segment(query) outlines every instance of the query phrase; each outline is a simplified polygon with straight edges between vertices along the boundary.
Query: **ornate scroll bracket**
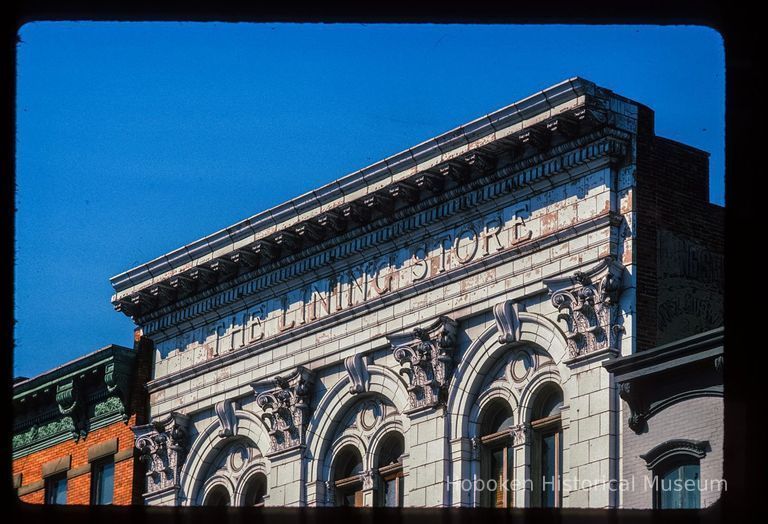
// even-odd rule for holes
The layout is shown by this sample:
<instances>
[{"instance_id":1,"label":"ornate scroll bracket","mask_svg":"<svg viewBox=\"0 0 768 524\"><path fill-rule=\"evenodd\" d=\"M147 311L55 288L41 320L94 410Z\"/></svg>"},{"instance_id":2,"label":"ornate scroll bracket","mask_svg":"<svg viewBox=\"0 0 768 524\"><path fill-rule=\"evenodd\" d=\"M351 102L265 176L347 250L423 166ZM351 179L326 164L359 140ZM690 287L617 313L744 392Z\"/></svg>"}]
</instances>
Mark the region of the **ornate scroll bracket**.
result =
<instances>
[{"instance_id":1,"label":"ornate scroll bracket","mask_svg":"<svg viewBox=\"0 0 768 524\"><path fill-rule=\"evenodd\" d=\"M222 429L219 431L218 435L221 439L235 435L237 431L237 419L235 415L235 410L236 406L234 400L224 400L215 404L215 412L219 420Z\"/></svg>"},{"instance_id":2,"label":"ornate scroll bracket","mask_svg":"<svg viewBox=\"0 0 768 524\"><path fill-rule=\"evenodd\" d=\"M453 363L453 352L456 348L458 323L446 316L442 316L426 328L416 328L411 333L391 336L387 337L393 347L393 356L401 366L400 374L407 377L410 407L406 412L410 413L435 407L445 401Z\"/></svg>"},{"instance_id":3,"label":"ornate scroll bracket","mask_svg":"<svg viewBox=\"0 0 768 524\"><path fill-rule=\"evenodd\" d=\"M277 376L271 381L252 384L257 396L256 400L263 413L259 416L268 429L271 441L271 445L268 456L304 446L306 426L309 420L310 412L310 398L314 380L314 372L300 365L294 373L286 377ZM270 390L258 392L266 386L272 386Z\"/></svg>"},{"instance_id":4,"label":"ornate scroll bracket","mask_svg":"<svg viewBox=\"0 0 768 524\"><path fill-rule=\"evenodd\" d=\"M368 368L368 358L360 354L355 354L355 355L348 357L344 360L344 365L350 379L350 385L349 390L352 395L358 394L367 391L369 378Z\"/></svg>"},{"instance_id":5,"label":"ornate scroll bracket","mask_svg":"<svg viewBox=\"0 0 768 524\"><path fill-rule=\"evenodd\" d=\"M72 434L76 441L86 436L88 431L88 427L87 415L83 399L81 397L79 388L74 379L60 384L56 387L56 400L60 413L71 417L73 425Z\"/></svg>"},{"instance_id":6,"label":"ornate scroll bracket","mask_svg":"<svg viewBox=\"0 0 768 524\"><path fill-rule=\"evenodd\" d=\"M128 414L128 410L130 398L130 387L132 375L132 368L122 362L112 362L106 365L105 370L104 381L110 394L114 394L120 402L120 413L124 422L127 422L129 418Z\"/></svg>"},{"instance_id":7,"label":"ornate scroll bracket","mask_svg":"<svg viewBox=\"0 0 768 524\"><path fill-rule=\"evenodd\" d=\"M630 409L630 415L628 418L628 426L636 433L641 433L649 416L649 408L639 387L636 383L626 381L617 384L619 395L628 405Z\"/></svg>"},{"instance_id":8,"label":"ornate scroll bracket","mask_svg":"<svg viewBox=\"0 0 768 524\"><path fill-rule=\"evenodd\" d=\"M188 434L189 420L187 416L177 412L173 412L163 418L154 420L149 424L140 426L134 426L132 430L136 438L135 445L140 454L139 460L145 465L147 481L147 493L152 493L168 488L174 488L180 485L179 474L186 455L185 447Z\"/></svg>"},{"instance_id":9,"label":"ornate scroll bracket","mask_svg":"<svg viewBox=\"0 0 768 524\"><path fill-rule=\"evenodd\" d=\"M572 277L561 277L545 280L544 284L549 288L552 302L559 312L558 320L565 320L569 357L574 359L600 351L618 352L619 338L624 328L619 324L618 299L621 293L624 267L609 256L601 262L585 272L577 271Z\"/></svg>"},{"instance_id":10,"label":"ornate scroll bracket","mask_svg":"<svg viewBox=\"0 0 768 524\"><path fill-rule=\"evenodd\" d=\"M499 335L498 339L500 344L508 344L520 341L521 337L521 324L519 318L519 305L512 300L507 300L494 306L493 312Z\"/></svg>"}]
</instances>

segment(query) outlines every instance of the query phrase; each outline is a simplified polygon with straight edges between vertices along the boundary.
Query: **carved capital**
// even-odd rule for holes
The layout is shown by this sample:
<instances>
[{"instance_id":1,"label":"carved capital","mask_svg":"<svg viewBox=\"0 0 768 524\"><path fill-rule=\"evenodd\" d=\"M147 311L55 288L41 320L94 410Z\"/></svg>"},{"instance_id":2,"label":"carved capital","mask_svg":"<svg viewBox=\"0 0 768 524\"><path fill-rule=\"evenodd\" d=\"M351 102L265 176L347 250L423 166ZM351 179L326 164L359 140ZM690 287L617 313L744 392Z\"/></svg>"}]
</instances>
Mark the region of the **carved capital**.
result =
<instances>
[{"instance_id":1,"label":"carved capital","mask_svg":"<svg viewBox=\"0 0 768 524\"><path fill-rule=\"evenodd\" d=\"M154 420L149 424L131 428L135 436L135 445L140 454L139 458L145 468L147 483L147 493L152 493L167 488L180 486L179 473L186 457L186 451L189 421L188 417L180 413L173 412L163 418Z\"/></svg>"},{"instance_id":2,"label":"carved capital","mask_svg":"<svg viewBox=\"0 0 768 524\"><path fill-rule=\"evenodd\" d=\"M360 477L362 482L362 490L370 490L376 488L377 478L377 472L373 469L369 469L360 473Z\"/></svg>"},{"instance_id":3,"label":"carved capital","mask_svg":"<svg viewBox=\"0 0 768 524\"><path fill-rule=\"evenodd\" d=\"M256 394L256 401L262 412L260 418L268 429L271 441L271 447L267 454L270 455L299 447L304 445L306 425L310 417L310 404L312 388L314 384L314 372L300 365L293 374L285 377L277 376L272 381L256 383L252 385Z\"/></svg>"},{"instance_id":4,"label":"carved capital","mask_svg":"<svg viewBox=\"0 0 768 524\"><path fill-rule=\"evenodd\" d=\"M493 312L499 335L498 338L500 344L508 344L521 341L521 324L519 318L519 308L517 303L512 300L507 300L494 306Z\"/></svg>"},{"instance_id":5,"label":"carved capital","mask_svg":"<svg viewBox=\"0 0 768 524\"><path fill-rule=\"evenodd\" d=\"M558 320L565 321L568 344L569 357L574 358L603 350L618 351L620 335L624 328L619 324L618 299L622 291L623 265L608 257L587 271L577 271L572 277L561 277L545 280L544 284L549 288L552 304L559 310Z\"/></svg>"},{"instance_id":6,"label":"carved capital","mask_svg":"<svg viewBox=\"0 0 768 524\"><path fill-rule=\"evenodd\" d=\"M453 352L456 347L458 326L457 322L445 316L441 316L432 324L424 328L416 328L411 333L391 336L387 337L393 347L393 355L401 367L400 374L407 376L410 406L408 413L435 407L445 401L453 363Z\"/></svg>"},{"instance_id":7,"label":"carved capital","mask_svg":"<svg viewBox=\"0 0 768 524\"><path fill-rule=\"evenodd\" d=\"M529 441L531 428L529 424L522 423L511 427L510 430L513 440L514 445L521 445L525 444Z\"/></svg>"}]
</instances>

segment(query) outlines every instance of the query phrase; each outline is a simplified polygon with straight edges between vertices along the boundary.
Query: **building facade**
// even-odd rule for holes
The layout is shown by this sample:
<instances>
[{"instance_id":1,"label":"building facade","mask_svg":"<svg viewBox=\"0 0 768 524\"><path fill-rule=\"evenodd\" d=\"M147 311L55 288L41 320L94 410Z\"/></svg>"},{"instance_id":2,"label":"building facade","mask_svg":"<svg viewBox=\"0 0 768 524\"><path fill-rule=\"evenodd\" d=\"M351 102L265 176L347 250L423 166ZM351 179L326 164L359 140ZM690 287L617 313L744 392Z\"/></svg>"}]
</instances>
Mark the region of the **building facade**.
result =
<instances>
[{"instance_id":1,"label":"building facade","mask_svg":"<svg viewBox=\"0 0 768 524\"><path fill-rule=\"evenodd\" d=\"M105 504L124 505L141 503L144 484L144 470L135 459L137 455L131 427L146 420L146 399L143 390L151 368L152 346L148 339L138 339L134 349L111 345L77 359L36 377L15 382L13 389L13 487L22 502L41 504Z\"/></svg>"},{"instance_id":2,"label":"building facade","mask_svg":"<svg viewBox=\"0 0 768 524\"><path fill-rule=\"evenodd\" d=\"M137 448L147 469L144 502L157 505L378 506L538 506L607 508L624 506L626 495L612 487L624 476L630 410L605 362L722 325L722 277L713 266L722 258L722 210L708 203L708 155L701 151L655 136L651 109L576 77L112 278L113 302L155 345L152 379L147 383L152 423L134 426Z\"/></svg>"}]
</instances>

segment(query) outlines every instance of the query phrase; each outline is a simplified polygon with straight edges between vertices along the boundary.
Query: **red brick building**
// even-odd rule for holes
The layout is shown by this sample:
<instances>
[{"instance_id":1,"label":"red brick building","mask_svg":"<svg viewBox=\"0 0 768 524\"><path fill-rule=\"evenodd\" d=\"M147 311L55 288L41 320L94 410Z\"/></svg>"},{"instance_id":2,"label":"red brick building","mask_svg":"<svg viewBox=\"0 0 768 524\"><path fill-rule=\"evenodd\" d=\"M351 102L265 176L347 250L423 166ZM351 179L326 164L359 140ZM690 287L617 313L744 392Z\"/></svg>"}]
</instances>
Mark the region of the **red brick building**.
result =
<instances>
[{"instance_id":1,"label":"red brick building","mask_svg":"<svg viewBox=\"0 0 768 524\"><path fill-rule=\"evenodd\" d=\"M13 484L20 501L38 504L103 504L126 505L141 502L143 476L137 462L131 426L145 422L146 397L144 391L151 364L148 358L152 350L151 341L137 335L133 350L112 344L31 379L24 379L14 383L13 400Z\"/></svg>"}]
</instances>

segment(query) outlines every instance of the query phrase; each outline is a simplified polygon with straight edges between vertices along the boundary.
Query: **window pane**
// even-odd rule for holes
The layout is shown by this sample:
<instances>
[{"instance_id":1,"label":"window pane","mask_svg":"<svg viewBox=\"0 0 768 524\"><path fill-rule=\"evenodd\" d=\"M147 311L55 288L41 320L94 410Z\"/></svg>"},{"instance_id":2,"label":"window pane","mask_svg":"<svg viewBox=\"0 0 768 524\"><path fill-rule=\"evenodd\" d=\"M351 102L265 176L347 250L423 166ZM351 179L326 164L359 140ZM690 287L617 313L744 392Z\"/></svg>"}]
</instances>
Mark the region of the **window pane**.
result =
<instances>
[{"instance_id":1,"label":"window pane","mask_svg":"<svg viewBox=\"0 0 768 524\"><path fill-rule=\"evenodd\" d=\"M67 500L67 478L59 478L51 480L51 494L49 499L49 503L56 504L66 504Z\"/></svg>"},{"instance_id":2,"label":"window pane","mask_svg":"<svg viewBox=\"0 0 768 524\"><path fill-rule=\"evenodd\" d=\"M103 463L98 469L97 488L96 504L112 504L113 500L114 486L114 462Z\"/></svg>"},{"instance_id":3,"label":"window pane","mask_svg":"<svg viewBox=\"0 0 768 524\"><path fill-rule=\"evenodd\" d=\"M696 509L700 507L700 499L699 482L700 468L698 464L684 464L668 469L659 476L660 503L660 507L666 509Z\"/></svg>"},{"instance_id":4,"label":"window pane","mask_svg":"<svg viewBox=\"0 0 768 524\"><path fill-rule=\"evenodd\" d=\"M396 484L398 480L397 478L393 478L384 482L384 507L398 507L397 488Z\"/></svg>"},{"instance_id":5,"label":"window pane","mask_svg":"<svg viewBox=\"0 0 768 524\"><path fill-rule=\"evenodd\" d=\"M544 435L541 440L542 446L541 466L542 478L542 507L556 507L556 483L559 483L559 473L557 470L557 462L556 458L559 453L557 434L553 433L554 434Z\"/></svg>"}]
</instances>

